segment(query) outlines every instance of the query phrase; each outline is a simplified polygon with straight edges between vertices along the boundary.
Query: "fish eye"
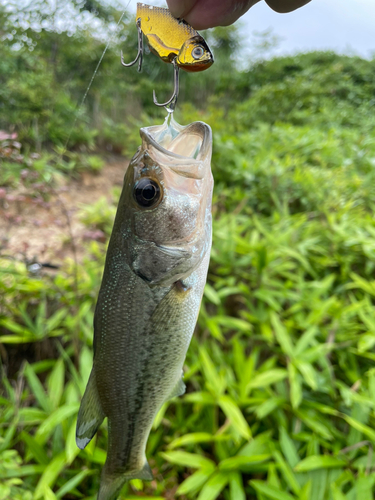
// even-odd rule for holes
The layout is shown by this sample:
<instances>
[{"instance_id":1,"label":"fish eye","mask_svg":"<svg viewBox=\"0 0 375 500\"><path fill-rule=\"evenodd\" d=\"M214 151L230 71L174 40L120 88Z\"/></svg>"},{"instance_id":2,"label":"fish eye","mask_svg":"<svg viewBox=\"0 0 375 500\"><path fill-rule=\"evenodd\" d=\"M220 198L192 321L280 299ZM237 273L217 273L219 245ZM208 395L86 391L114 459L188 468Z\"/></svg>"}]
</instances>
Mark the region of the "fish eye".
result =
<instances>
[{"instance_id":1,"label":"fish eye","mask_svg":"<svg viewBox=\"0 0 375 500\"><path fill-rule=\"evenodd\" d=\"M194 59L198 59L202 57L204 53L204 50L202 46L198 45L192 51L192 55Z\"/></svg>"},{"instance_id":2,"label":"fish eye","mask_svg":"<svg viewBox=\"0 0 375 500\"><path fill-rule=\"evenodd\" d=\"M135 184L133 193L135 200L140 207L146 208L150 208L155 206L161 201L162 195L162 191L161 187L155 180L145 177L143 177Z\"/></svg>"}]
</instances>

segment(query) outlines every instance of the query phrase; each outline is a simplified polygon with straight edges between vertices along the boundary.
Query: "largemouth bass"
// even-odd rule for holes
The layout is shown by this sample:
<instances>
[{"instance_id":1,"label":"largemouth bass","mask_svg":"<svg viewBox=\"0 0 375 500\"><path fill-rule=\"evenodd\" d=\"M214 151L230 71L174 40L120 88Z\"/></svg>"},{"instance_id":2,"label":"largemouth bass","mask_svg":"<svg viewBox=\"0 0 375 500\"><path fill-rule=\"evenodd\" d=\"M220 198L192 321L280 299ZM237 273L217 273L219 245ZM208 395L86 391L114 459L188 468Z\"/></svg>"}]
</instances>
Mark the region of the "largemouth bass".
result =
<instances>
[{"instance_id":1,"label":"largemouth bass","mask_svg":"<svg viewBox=\"0 0 375 500\"><path fill-rule=\"evenodd\" d=\"M140 129L142 144L131 161L125 175L123 188L108 249L103 277L94 317L94 355L93 366L78 415L76 440L79 448L83 449L93 437L104 418L108 417L108 443L107 458L102 473L98 500L112 500L116 498L126 480L134 478L150 480L154 477L145 456L146 445L154 418L164 402L185 392L182 376L183 363L196 323L207 274L211 244L211 204L213 181L210 165L212 144L211 128L200 121L183 127L172 120L161 125Z\"/></svg>"}]
</instances>

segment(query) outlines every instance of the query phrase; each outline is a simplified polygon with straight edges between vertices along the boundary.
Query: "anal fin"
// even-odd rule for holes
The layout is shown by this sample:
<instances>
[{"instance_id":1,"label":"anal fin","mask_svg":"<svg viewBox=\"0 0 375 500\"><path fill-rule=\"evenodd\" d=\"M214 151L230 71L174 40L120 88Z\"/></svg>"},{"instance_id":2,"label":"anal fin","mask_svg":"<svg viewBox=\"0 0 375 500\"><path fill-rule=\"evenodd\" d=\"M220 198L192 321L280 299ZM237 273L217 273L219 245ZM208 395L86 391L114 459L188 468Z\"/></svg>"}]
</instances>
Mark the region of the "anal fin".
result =
<instances>
[{"instance_id":1,"label":"anal fin","mask_svg":"<svg viewBox=\"0 0 375 500\"><path fill-rule=\"evenodd\" d=\"M182 379L183 378L180 378L175 386L172 391L168 398L169 399L183 395L186 391L186 386Z\"/></svg>"},{"instance_id":2,"label":"anal fin","mask_svg":"<svg viewBox=\"0 0 375 500\"><path fill-rule=\"evenodd\" d=\"M76 444L80 449L84 449L94 436L105 417L102 409L97 390L95 372L93 368L84 394L78 414L76 433Z\"/></svg>"},{"instance_id":3,"label":"anal fin","mask_svg":"<svg viewBox=\"0 0 375 500\"><path fill-rule=\"evenodd\" d=\"M127 473L125 476L127 480L134 479L149 480L153 480L154 478L151 468L148 462L146 460L143 468L137 471Z\"/></svg>"}]
</instances>

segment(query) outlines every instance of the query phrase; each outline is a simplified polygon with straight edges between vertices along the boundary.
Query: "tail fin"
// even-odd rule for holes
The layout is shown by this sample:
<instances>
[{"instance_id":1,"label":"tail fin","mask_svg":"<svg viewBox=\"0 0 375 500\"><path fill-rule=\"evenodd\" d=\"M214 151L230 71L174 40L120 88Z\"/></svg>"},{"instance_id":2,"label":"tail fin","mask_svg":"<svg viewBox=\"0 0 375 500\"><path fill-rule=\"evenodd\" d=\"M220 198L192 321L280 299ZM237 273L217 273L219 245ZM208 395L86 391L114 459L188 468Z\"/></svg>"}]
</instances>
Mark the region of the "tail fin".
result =
<instances>
[{"instance_id":1,"label":"tail fin","mask_svg":"<svg viewBox=\"0 0 375 500\"><path fill-rule=\"evenodd\" d=\"M106 474L105 469L103 469L101 480L100 487L98 495L97 500L116 500L117 497L126 481L133 479L152 480L153 476L151 469L147 461L145 463L142 469L129 471L123 474L117 475Z\"/></svg>"},{"instance_id":2,"label":"tail fin","mask_svg":"<svg viewBox=\"0 0 375 500\"><path fill-rule=\"evenodd\" d=\"M82 400L78 415L76 431L76 444L80 449L84 449L86 445L90 442L92 438L101 424L105 416L102 409L97 390L95 373L93 368Z\"/></svg>"}]
</instances>

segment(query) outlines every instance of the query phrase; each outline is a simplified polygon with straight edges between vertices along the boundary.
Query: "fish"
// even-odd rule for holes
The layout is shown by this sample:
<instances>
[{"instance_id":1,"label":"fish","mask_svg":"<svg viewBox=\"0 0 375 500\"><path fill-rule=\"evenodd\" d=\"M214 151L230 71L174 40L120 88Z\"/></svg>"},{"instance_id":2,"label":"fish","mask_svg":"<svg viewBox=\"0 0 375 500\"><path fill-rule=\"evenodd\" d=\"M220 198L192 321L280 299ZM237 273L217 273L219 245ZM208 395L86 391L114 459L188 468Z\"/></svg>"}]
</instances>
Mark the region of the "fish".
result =
<instances>
[{"instance_id":1,"label":"fish","mask_svg":"<svg viewBox=\"0 0 375 500\"><path fill-rule=\"evenodd\" d=\"M213 183L210 163L212 151L212 133L210 127L201 121L182 127L169 116L164 124L139 129L142 143L127 168L107 252L104 270L94 316L94 352L92 369L78 414L75 443L83 450L96 433L104 418L108 418L108 436L107 457L102 472L98 500L115 500L127 479L153 480L153 474L145 455L147 441L155 417L165 401L185 393L185 385L182 378L184 361L196 324L208 271L212 234L212 221L211 210Z\"/></svg>"},{"instance_id":2,"label":"fish","mask_svg":"<svg viewBox=\"0 0 375 500\"><path fill-rule=\"evenodd\" d=\"M214 60L213 54L202 36L187 23L183 20L178 20L174 18L168 9L150 6L142 3L137 3L137 10L136 19L140 21L140 26L143 33L146 37L150 50L164 61L170 63L175 59L177 66L189 72L196 72L205 70L213 64Z\"/></svg>"}]
</instances>

